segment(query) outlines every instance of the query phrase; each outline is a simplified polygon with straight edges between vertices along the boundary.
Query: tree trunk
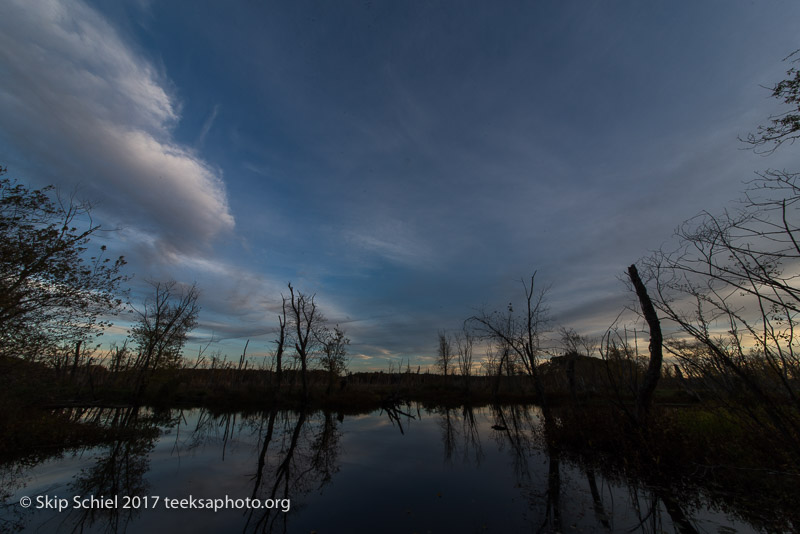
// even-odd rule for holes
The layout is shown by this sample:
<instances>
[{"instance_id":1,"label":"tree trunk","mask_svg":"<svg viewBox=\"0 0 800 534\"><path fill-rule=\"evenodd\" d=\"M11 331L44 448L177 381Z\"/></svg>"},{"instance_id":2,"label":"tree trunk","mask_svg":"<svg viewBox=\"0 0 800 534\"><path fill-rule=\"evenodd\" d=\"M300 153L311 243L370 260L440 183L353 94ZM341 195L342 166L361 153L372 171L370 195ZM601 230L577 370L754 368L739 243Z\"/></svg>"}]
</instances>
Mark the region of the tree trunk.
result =
<instances>
[{"instance_id":1,"label":"tree trunk","mask_svg":"<svg viewBox=\"0 0 800 534\"><path fill-rule=\"evenodd\" d=\"M636 403L638 424L642 426L646 424L652 402L652 397L660 376L663 357L662 352L662 343L663 339L659 320L654 307L645 286L641 280L635 265L631 265L628 269L628 273L636 291L644 317L650 330L650 342L649 347L650 357L648 367L637 395Z\"/></svg>"}]
</instances>

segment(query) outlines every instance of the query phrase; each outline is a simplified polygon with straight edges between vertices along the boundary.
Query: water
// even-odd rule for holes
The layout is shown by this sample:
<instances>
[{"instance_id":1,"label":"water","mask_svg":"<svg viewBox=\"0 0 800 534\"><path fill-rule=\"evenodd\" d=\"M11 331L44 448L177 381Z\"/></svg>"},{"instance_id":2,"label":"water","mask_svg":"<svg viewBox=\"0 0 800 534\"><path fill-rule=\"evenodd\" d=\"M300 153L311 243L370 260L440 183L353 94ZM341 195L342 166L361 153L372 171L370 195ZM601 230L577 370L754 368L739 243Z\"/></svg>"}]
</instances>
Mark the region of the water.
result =
<instances>
[{"instance_id":1,"label":"water","mask_svg":"<svg viewBox=\"0 0 800 534\"><path fill-rule=\"evenodd\" d=\"M753 528L709 506L700 495L677 497L634 480L603 476L602 469L582 467L563 458L542 444L537 410L524 407L428 410L408 405L399 412L378 411L361 415L275 411L261 414L212 414L202 409L174 410L167 413L96 410L81 417L133 430L128 439L50 459L28 469L5 465L2 481L7 497L0 513L0 529L4 532L119 532L151 534L155 532L387 532L410 533L468 532L755 532ZM74 496L97 499L78 509ZM258 499L261 509L245 508L246 499ZM26 509L18 504L23 497L32 497L32 506ZM197 507L216 504L221 506L217 511ZM43 508L46 502L65 509Z\"/></svg>"}]
</instances>

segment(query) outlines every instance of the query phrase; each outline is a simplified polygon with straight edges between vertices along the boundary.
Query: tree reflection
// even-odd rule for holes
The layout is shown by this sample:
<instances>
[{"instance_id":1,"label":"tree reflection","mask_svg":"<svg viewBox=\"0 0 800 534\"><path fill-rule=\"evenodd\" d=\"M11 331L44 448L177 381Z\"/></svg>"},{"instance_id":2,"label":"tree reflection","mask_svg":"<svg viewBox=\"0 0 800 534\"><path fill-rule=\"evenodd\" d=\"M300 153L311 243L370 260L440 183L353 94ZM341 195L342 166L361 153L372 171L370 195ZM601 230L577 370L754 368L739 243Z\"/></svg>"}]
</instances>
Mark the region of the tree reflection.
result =
<instances>
[{"instance_id":1,"label":"tree reflection","mask_svg":"<svg viewBox=\"0 0 800 534\"><path fill-rule=\"evenodd\" d=\"M592 462L568 463L566 468L562 463L563 454L558 445L544 430L548 426L541 424L536 408L521 406L492 406L491 413L493 434L501 450L507 450L511 457L518 484L528 496L530 509L535 512L534 526L537 532L563 532L565 524L576 523L576 513L581 515L583 524L590 517L568 505L575 499L564 500L565 493L586 492L580 487L563 487L562 470L583 472L590 495L595 523L590 525L591 530L612 532L623 529L628 532L657 533L670 526L680 534L696 534L697 530L686 510L687 497L676 498L674 491L654 483L649 483L647 473L603 473L602 465L598 474L596 457ZM615 496L618 500L621 492L612 490L615 487L627 488L628 503L617 503L617 524L615 524ZM547 470L542 470L536 459L546 458ZM605 482L610 491L600 491Z\"/></svg>"},{"instance_id":2,"label":"tree reflection","mask_svg":"<svg viewBox=\"0 0 800 534\"><path fill-rule=\"evenodd\" d=\"M442 431L442 440L444 456L444 459L446 463L452 460L453 453L457 446L456 439L457 431L452 419L451 412L453 411L449 408L443 408L440 412L440 420L439 424Z\"/></svg>"},{"instance_id":3,"label":"tree reflection","mask_svg":"<svg viewBox=\"0 0 800 534\"><path fill-rule=\"evenodd\" d=\"M394 426L396 423L401 434L404 434L402 418L406 420L407 425L411 423L409 422L416 417L410 414L410 403L407 403L404 410L400 401L395 399L387 399L382 404L381 409L381 413L385 413ZM417 410L419 412L419 406Z\"/></svg>"},{"instance_id":4,"label":"tree reflection","mask_svg":"<svg viewBox=\"0 0 800 534\"><path fill-rule=\"evenodd\" d=\"M494 437L500 449L508 449L512 456L514 471L520 483L528 483L531 479L529 460L538 449L535 437L540 434L538 430L538 421L531 407L518 405L506 406L494 405L491 409L491 416L493 421Z\"/></svg>"},{"instance_id":5,"label":"tree reflection","mask_svg":"<svg viewBox=\"0 0 800 534\"><path fill-rule=\"evenodd\" d=\"M588 466L585 471L593 503L593 507L597 521L604 530L612 531L610 519L605 510L605 507L599 491L595 475L594 467Z\"/></svg>"},{"instance_id":6,"label":"tree reflection","mask_svg":"<svg viewBox=\"0 0 800 534\"><path fill-rule=\"evenodd\" d=\"M387 448L357 461L364 468L341 480L336 476L343 464L343 415L332 412L283 411L276 408L257 414L214 414L206 410L178 411L171 417L136 408L75 410L74 418L114 431L115 439L98 450L93 464L79 472L69 487L70 495L116 496L176 495L173 486L153 487L146 481L153 450L160 433L157 426L169 424L169 436L158 450L168 452L173 439L172 458L176 460L189 449L195 457L181 476L195 476L200 465L204 484L220 488L237 484L238 496L261 500L271 499L275 507L226 512L224 521L233 520L234 529L250 533L276 533L296 530L309 516L332 523L325 526L340 530L343 522L378 522L401 507L411 532L418 522L437 523L433 529L460 530L473 519L500 527L519 527L522 520L532 532L581 531L657 533L663 530L692 534L698 531L695 518L702 502L695 488L687 495L677 488L661 484L656 471L628 464L620 466L592 451L589 443L581 453L563 449L546 431L537 407L513 405L474 409L468 406L421 411L419 406L404 405L361 417L347 438L356 442L355 454L360 454L362 442ZM119 507L67 511L49 515L47 531L78 532L122 532L135 529L138 511ZM358 519L328 501L312 510L312 492L339 489L337 498L359 489L364 479L387 489L388 495L375 491L361 499L347 499L361 506ZM523 504L517 515L503 515L508 499ZM155 471L174 465L160 455L151 465ZM447 488L443 497L427 490L432 482ZM431 433L441 441L441 454L430 444ZM461 516L436 516L447 506ZM278 503L291 498L291 510L285 513ZM436 465L448 464L438 480ZM469 503L482 503L486 512L480 511ZM9 523L1 523L0 531L15 527ZM200 522L211 516L195 514ZM364 504L375 510L365 514ZM385 424L387 416L394 427Z\"/></svg>"},{"instance_id":7,"label":"tree reflection","mask_svg":"<svg viewBox=\"0 0 800 534\"><path fill-rule=\"evenodd\" d=\"M530 505L533 510L541 505L544 500L544 509L540 516L543 519L536 532L561 532L563 523L561 504L561 472L559 451L543 432L538 409L530 406L502 406L496 405L492 409L494 435L501 449L507 447L512 456L515 473L521 487L531 486L537 482L537 474L532 470L531 459L537 458L544 452L548 460L548 470L546 476L546 487L542 498L537 492L531 492Z\"/></svg>"},{"instance_id":8,"label":"tree reflection","mask_svg":"<svg viewBox=\"0 0 800 534\"><path fill-rule=\"evenodd\" d=\"M337 420L333 418L331 411L325 411L321 427L312 445L313 454L311 463L314 470L319 473L321 480L320 487L331 480L332 475L336 473L339 469L337 462L340 451L340 432L337 426Z\"/></svg>"},{"instance_id":9,"label":"tree reflection","mask_svg":"<svg viewBox=\"0 0 800 534\"><path fill-rule=\"evenodd\" d=\"M645 484L642 479L636 478L626 481L630 500L631 508L636 511L638 523L626 530L647 533L662 533L669 525L680 534L697 534L698 532L686 510L686 505L681 505L669 489L659 486L653 486ZM689 497L682 494L681 499Z\"/></svg>"},{"instance_id":10,"label":"tree reflection","mask_svg":"<svg viewBox=\"0 0 800 534\"><path fill-rule=\"evenodd\" d=\"M149 484L145 478L150 463L149 454L154 447L159 435L158 425L168 421L168 414L155 414L134 406L124 408L98 409L86 414L80 414L88 421L106 426L119 436L97 459L94 465L80 471L70 485L71 493L85 497L114 498L118 496L145 497L149 495ZM129 522L141 512L141 508L123 508L122 501L117 501L116 506L71 509L64 519L64 524L73 525L71 532L80 532L97 524L106 532L124 532Z\"/></svg>"},{"instance_id":11,"label":"tree reflection","mask_svg":"<svg viewBox=\"0 0 800 534\"><path fill-rule=\"evenodd\" d=\"M453 456L461 456L463 462L473 462L476 466L480 464L484 456L478 427L473 408L466 405L462 407L460 417L457 409L442 408L438 411L439 415L439 426L441 430L444 458L446 463L452 462Z\"/></svg>"},{"instance_id":12,"label":"tree reflection","mask_svg":"<svg viewBox=\"0 0 800 534\"><path fill-rule=\"evenodd\" d=\"M266 429L261 440L252 494L252 498L277 500L295 498L315 488L321 489L339 469L340 439L342 434L337 425L344 419L341 415L337 418L327 411L319 417L311 417L304 411L299 412L294 420L288 412L281 413L283 419L278 421L279 412L273 409L266 417ZM263 509L248 510L244 532L262 533L287 532L289 514L279 509Z\"/></svg>"},{"instance_id":13,"label":"tree reflection","mask_svg":"<svg viewBox=\"0 0 800 534\"><path fill-rule=\"evenodd\" d=\"M462 433L464 446L463 449L463 458L466 460L470 455L470 451L472 451L472 458L476 466L479 466L484 457L479 431L473 408L470 406L464 405L462 412Z\"/></svg>"}]
</instances>

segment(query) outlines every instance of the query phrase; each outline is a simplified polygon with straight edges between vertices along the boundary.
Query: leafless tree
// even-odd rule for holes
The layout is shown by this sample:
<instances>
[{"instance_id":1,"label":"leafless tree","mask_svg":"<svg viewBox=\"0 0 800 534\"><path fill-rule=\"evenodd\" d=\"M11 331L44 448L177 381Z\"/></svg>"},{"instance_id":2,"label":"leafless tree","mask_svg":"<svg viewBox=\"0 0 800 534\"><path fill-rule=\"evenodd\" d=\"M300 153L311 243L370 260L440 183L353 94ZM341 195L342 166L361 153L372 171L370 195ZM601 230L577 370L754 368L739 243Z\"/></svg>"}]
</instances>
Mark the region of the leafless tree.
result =
<instances>
[{"instance_id":1,"label":"leafless tree","mask_svg":"<svg viewBox=\"0 0 800 534\"><path fill-rule=\"evenodd\" d=\"M627 405L623 399L623 394L635 397L640 386L643 364L639 355L635 328L629 329L627 325L621 327L614 325L608 329L603 337L600 347L601 356L606 363L606 371L609 384L617 398L619 405L629 416L631 421L635 423L635 415L627 410Z\"/></svg>"},{"instance_id":2,"label":"leafless tree","mask_svg":"<svg viewBox=\"0 0 800 534\"><path fill-rule=\"evenodd\" d=\"M442 371L442 372L446 377L451 367L451 363L454 358L454 354L452 350L452 346L451 337L443 330L438 331L438 347L436 367Z\"/></svg>"},{"instance_id":3,"label":"leafless tree","mask_svg":"<svg viewBox=\"0 0 800 534\"><path fill-rule=\"evenodd\" d=\"M279 326L278 337L274 342L275 344L274 354L275 362L275 368L277 388L279 389L281 385L283 374L283 356L288 341L287 322L287 300L285 296L281 295L282 302L281 313L278 317Z\"/></svg>"},{"instance_id":4,"label":"leafless tree","mask_svg":"<svg viewBox=\"0 0 800 534\"><path fill-rule=\"evenodd\" d=\"M753 226L748 226L747 239L736 229L752 224L741 218L718 218L706 215L698 232L682 234L684 249L679 253L658 253L650 258L649 266L657 287L657 307L700 346L670 342L667 349L681 361L688 374L700 374L717 393L724 393L729 400L741 399L741 408L757 422L780 434L800 457L800 385L796 382L800 372L800 356L797 333L799 295L796 282L799 255L792 259L788 248L777 250L773 247L783 239L793 240L797 229L788 225L785 234L762 235L760 239L752 235Z\"/></svg>"},{"instance_id":5,"label":"leafless tree","mask_svg":"<svg viewBox=\"0 0 800 534\"><path fill-rule=\"evenodd\" d=\"M485 376L496 376L498 373L499 361L498 352L492 344L488 344L486 347L485 356L481 363L481 367Z\"/></svg>"},{"instance_id":6,"label":"leafless tree","mask_svg":"<svg viewBox=\"0 0 800 534\"><path fill-rule=\"evenodd\" d=\"M579 334L575 329L561 326L558 331L561 347L566 354L574 353L575 354L582 354L586 356L593 356L598 350L598 342L596 338L589 336Z\"/></svg>"},{"instance_id":7,"label":"leafless tree","mask_svg":"<svg viewBox=\"0 0 800 534\"><path fill-rule=\"evenodd\" d=\"M301 367L301 377L303 396L308 398L308 389L307 378L309 361L319 346L319 332L323 327L325 319L315 303L315 295L308 295L294 289L289 282L290 321L294 332L295 351Z\"/></svg>"},{"instance_id":8,"label":"leafless tree","mask_svg":"<svg viewBox=\"0 0 800 534\"><path fill-rule=\"evenodd\" d=\"M467 328L463 328L461 331L456 333L454 337L454 341L456 350L456 358L459 371L465 382L465 388L469 389L469 381L473 368L473 357L474 335Z\"/></svg>"},{"instance_id":9,"label":"leafless tree","mask_svg":"<svg viewBox=\"0 0 800 534\"><path fill-rule=\"evenodd\" d=\"M523 312L515 315L512 304L508 306L507 312L483 312L467 320L477 334L508 348L510 352L517 356L527 374L532 377L536 393L542 405L542 410L546 420L550 419L549 409L538 367L543 351L541 347L541 339L547 320L547 309L545 303L547 288L535 292L535 272L528 283L522 281L525 297Z\"/></svg>"},{"instance_id":10,"label":"leafless tree","mask_svg":"<svg viewBox=\"0 0 800 534\"><path fill-rule=\"evenodd\" d=\"M755 421L782 436L800 456L800 359L797 333L800 292L798 285L800 254L797 204L800 199L799 174L769 171L753 181L741 209L737 213L724 212L720 215L704 213L683 225L678 232L680 247L674 251L659 251L645 261L656 287L658 308L700 345L671 342L666 346L681 362L687 374L702 375L716 391L727 395L728 399L748 399L740 406Z\"/></svg>"}]
</instances>

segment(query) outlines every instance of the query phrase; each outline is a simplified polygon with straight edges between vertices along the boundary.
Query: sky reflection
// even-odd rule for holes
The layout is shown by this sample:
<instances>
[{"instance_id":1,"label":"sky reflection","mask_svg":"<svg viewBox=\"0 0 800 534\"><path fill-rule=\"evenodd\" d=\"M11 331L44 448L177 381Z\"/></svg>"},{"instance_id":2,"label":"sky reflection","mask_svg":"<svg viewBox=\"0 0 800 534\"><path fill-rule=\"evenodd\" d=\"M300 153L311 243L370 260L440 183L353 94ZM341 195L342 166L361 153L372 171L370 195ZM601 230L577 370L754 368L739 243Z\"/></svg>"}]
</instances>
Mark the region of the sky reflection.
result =
<instances>
[{"instance_id":1,"label":"sky reflection","mask_svg":"<svg viewBox=\"0 0 800 534\"><path fill-rule=\"evenodd\" d=\"M403 431L384 411L355 416L319 412L310 414L275 411L259 414L212 414L200 409L169 412L167 422L148 413L129 413L115 419L120 424L161 424L161 435L148 434L44 462L22 475L1 516L26 532L68 532L81 527L87 532L147 533L156 531L229 532L472 532L563 531L700 532L731 528L743 533L754 530L704 506L698 497L668 496L635 480L610 479L594 468L587 469L560 458L556 451L543 445L536 409L523 407L428 410L411 404L402 408ZM77 511L21 510L17 504L22 496L48 495L69 498L76 494L108 496L112 493L175 498L291 499L291 510L166 510L162 504L155 509Z\"/></svg>"}]
</instances>

